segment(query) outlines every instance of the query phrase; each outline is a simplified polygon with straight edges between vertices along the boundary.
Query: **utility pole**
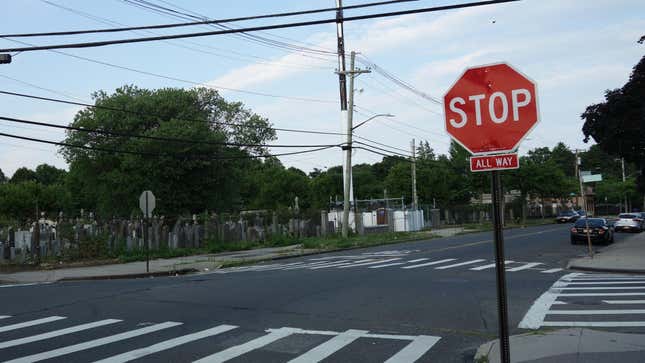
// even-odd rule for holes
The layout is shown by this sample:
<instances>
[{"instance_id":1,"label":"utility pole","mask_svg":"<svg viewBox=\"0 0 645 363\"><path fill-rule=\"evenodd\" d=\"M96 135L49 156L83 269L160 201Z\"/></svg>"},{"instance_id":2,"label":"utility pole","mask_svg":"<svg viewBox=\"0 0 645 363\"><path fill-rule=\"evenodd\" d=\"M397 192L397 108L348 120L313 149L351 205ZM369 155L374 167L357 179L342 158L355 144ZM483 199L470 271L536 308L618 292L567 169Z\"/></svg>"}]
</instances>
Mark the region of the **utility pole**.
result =
<instances>
[{"instance_id":1,"label":"utility pole","mask_svg":"<svg viewBox=\"0 0 645 363\"><path fill-rule=\"evenodd\" d=\"M625 158L621 157L621 163L622 175L623 187L624 187L626 179L625 174L625 166L624 159ZM627 195L625 192L623 196L624 198L624 213L628 213L628 204Z\"/></svg>"},{"instance_id":2,"label":"utility pole","mask_svg":"<svg viewBox=\"0 0 645 363\"><path fill-rule=\"evenodd\" d=\"M588 215L589 211L587 210L586 199L583 189L583 179L579 167L581 160L578 155L581 150L575 149L576 174L578 178L580 191L580 195L582 199L582 207L586 214L584 217L585 221L585 229L587 236L589 254L593 259L593 250L591 241L590 236L588 221Z\"/></svg>"},{"instance_id":3,"label":"utility pole","mask_svg":"<svg viewBox=\"0 0 645 363\"><path fill-rule=\"evenodd\" d=\"M346 134L346 145L342 147L346 154L345 159L344 188L343 220L342 233L343 238L347 238L349 235L349 219L350 203L352 186L351 179L352 174L351 173L352 165L351 161L352 147L353 117L354 101L354 80L356 75L363 73L369 73L369 70L355 69L355 60L356 52L352 51L350 55L350 71L344 73L349 74L349 105L347 113Z\"/></svg>"},{"instance_id":4,"label":"utility pole","mask_svg":"<svg viewBox=\"0 0 645 363\"><path fill-rule=\"evenodd\" d=\"M0 64L7 64L11 63L12 59L12 56L9 54L0 54Z\"/></svg>"},{"instance_id":5,"label":"utility pole","mask_svg":"<svg viewBox=\"0 0 645 363\"><path fill-rule=\"evenodd\" d=\"M337 10L336 14L337 34L337 40L338 66L339 86L341 111L347 111L347 100L346 77L346 66L345 57L344 40L343 21L342 0L336 0L336 4Z\"/></svg>"},{"instance_id":6,"label":"utility pole","mask_svg":"<svg viewBox=\"0 0 645 363\"><path fill-rule=\"evenodd\" d=\"M411 174L412 182L412 196L413 210L417 210L418 208L418 201L416 183L416 158L415 139L412 139L411 146L411 152L412 158L411 168L412 176Z\"/></svg>"}]
</instances>

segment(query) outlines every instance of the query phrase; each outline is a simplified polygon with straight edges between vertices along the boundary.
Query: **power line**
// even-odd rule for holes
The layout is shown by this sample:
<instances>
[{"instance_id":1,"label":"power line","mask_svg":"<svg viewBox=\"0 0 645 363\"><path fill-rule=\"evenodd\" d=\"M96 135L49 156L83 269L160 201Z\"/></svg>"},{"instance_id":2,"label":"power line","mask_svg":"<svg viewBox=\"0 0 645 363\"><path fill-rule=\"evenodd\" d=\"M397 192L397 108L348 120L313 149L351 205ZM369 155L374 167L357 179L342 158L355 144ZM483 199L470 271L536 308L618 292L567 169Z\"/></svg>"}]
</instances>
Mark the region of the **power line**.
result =
<instances>
[{"instance_id":1,"label":"power line","mask_svg":"<svg viewBox=\"0 0 645 363\"><path fill-rule=\"evenodd\" d=\"M337 7L327 8L299 11L268 14L233 18L215 19L209 19L209 20L170 24L163 24L143 26L84 30L51 32L6 34L0 35L0 37L29 37L56 36L118 32L137 30L159 29L191 26L216 24L260 19L285 17L312 14L325 12L338 11ZM340 8L346 10L370 7L385 5L408 2L415 2L420 0L392 0L346 6ZM145 2L133 2L125 0L125 2L143 7L146 6L154 6L167 11L176 12L174 10Z\"/></svg>"},{"instance_id":2,"label":"power line","mask_svg":"<svg viewBox=\"0 0 645 363\"><path fill-rule=\"evenodd\" d=\"M363 150L376 154L386 157L390 157L397 156L397 155L386 154L381 152L376 151L363 147L354 147L354 149L359 149ZM409 157L404 157L406 158L402 158L399 160L412 163L412 161L407 158Z\"/></svg>"},{"instance_id":3,"label":"power line","mask_svg":"<svg viewBox=\"0 0 645 363\"><path fill-rule=\"evenodd\" d=\"M28 141L73 148L111 153L131 154L133 155L146 156L165 157L170 156L174 157L181 156L196 156L193 154L159 153L144 152L127 150L106 148L93 146L74 144L63 142L58 142L4 133L0 133L0 136ZM206 158L202 158L199 160L224 160L247 159L252 159L302 154L310 153L324 150L340 146L340 144L309 150L274 154L260 155L228 156L213 156Z\"/></svg>"},{"instance_id":4,"label":"power line","mask_svg":"<svg viewBox=\"0 0 645 363\"><path fill-rule=\"evenodd\" d=\"M373 143L381 146L396 150L404 152L408 152L410 150L406 150L401 148L396 147L386 144L370 139L354 134L354 137Z\"/></svg>"},{"instance_id":5,"label":"power line","mask_svg":"<svg viewBox=\"0 0 645 363\"><path fill-rule=\"evenodd\" d=\"M392 154L399 156L406 157L410 157L410 155L408 154L404 154L396 152L394 152L375 146L365 143L358 141L354 141L354 143L372 148L378 150L391 153Z\"/></svg>"},{"instance_id":6,"label":"power line","mask_svg":"<svg viewBox=\"0 0 645 363\"><path fill-rule=\"evenodd\" d=\"M219 35L251 32L263 30L278 29L319 25L331 23L337 23L337 18L327 19L309 21L288 23L233 29L203 32L177 34L149 37L110 40L90 42L59 44L14 48L0 49L0 52L6 53L61 49L84 48L96 47L119 44L125 44L154 41ZM491 0L484 1L415 9L383 13L377 13L348 17L344 17L342 21L353 21L378 18L441 11L496 4L519 1L520 0Z\"/></svg>"},{"instance_id":7,"label":"power line","mask_svg":"<svg viewBox=\"0 0 645 363\"><path fill-rule=\"evenodd\" d=\"M256 144L246 143L224 142L207 141L165 137L152 136L146 135L126 133L114 131L62 125L15 118L6 117L0 116L0 120L24 124L54 128L90 133L94 133L120 137L135 138L181 143L214 145L244 147L262 147L285 148L314 148L332 146L337 146L328 144L322 145L296 145L274 144Z\"/></svg>"},{"instance_id":8,"label":"power line","mask_svg":"<svg viewBox=\"0 0 645 363\"><path fill-rule=\"evenodd\" d=\"M46 101L74 105L88 107L98 109L102 109L119 112L134 114L144 116L163 117L163 115L151 113L147 113L113 107L98 105L93 105L88 103L69 101L53 98L31 95L22 93L12 92L0 90L0 94ZM344 133L312 130L280 128L269 126L248 125L239 123L216 121L210 121L194 119L177 118L177 120L193 122L204 122L212 124L217 124L227 126L236 126L238 127L272 129L278 131L310 134L333 135L341 136L345 135ZM7 77L5 76L0 74L0 77Z\"/></svg>"},{"instance_id":9,"label":"power line","mask_svg":"<svg viewBox=\"0 0 645 363\"><path fill-rule=\"evenodd\" d=\"M199 86L219 90L224 90L241 93L259 96L294 100L306 102L325 103L335 103L335 101L312 98L292 96L279 95L262 92L238 89L216 85L211 85L203 83L155 73L134 68L111 63L56 50L48 50L58 54L101 65L155 77L178 82ZM6 40L17 43L26 44L31 44L22 41L7 39Z\"/></svg>"}]
</instances>

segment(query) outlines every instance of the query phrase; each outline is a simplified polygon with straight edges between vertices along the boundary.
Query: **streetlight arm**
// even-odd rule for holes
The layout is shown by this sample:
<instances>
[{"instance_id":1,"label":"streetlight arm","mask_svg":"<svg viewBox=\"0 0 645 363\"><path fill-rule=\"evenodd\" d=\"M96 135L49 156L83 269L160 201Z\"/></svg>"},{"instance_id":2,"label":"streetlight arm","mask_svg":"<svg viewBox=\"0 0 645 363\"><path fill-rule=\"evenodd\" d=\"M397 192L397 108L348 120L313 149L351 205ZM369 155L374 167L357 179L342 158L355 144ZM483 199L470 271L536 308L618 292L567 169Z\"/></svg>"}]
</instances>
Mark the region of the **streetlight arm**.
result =
<instances>
[{"instance_id":1,"label":"streetlight arm","mask_svg":"<svg viewBox=\"0 0 645 363\"><path fill-rule=\"evenodd\" d=\"M359 127L371 120L378 117L394 117L394 115L390 114L376 114L378 115L374 115L367 119L361 122L352 128L352 130L354 130Z\"/></svg>"}]
</instances>

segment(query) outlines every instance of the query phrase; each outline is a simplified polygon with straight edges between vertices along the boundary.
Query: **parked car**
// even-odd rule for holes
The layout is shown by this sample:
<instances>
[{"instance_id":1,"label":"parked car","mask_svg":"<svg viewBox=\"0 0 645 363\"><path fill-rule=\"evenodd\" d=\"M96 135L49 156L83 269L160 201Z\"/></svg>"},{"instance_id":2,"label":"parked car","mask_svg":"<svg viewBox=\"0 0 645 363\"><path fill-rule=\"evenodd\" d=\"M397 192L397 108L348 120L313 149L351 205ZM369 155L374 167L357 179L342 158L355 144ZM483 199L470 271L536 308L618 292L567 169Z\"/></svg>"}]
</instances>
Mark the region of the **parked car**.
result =
<instances>
[{"instance_id":1,"label":"parked car","mask_svg":"<svg viewBox=\"0 0 645 363\"><path fill-rule=\"evenodd\" d=\"M564 211L560 212L556 218L556 222L559 223L569 223L574 222L580 218L580 215L574 211L568 210L570 211Z\"/></svg>"},{"instance_id":2,"label":"parked car","mask_svg":"<svg viewBox=\"0 0 645 363\"><path fill-rule=\"evenodd\" d=\"M587 243L587 227L589 230L589 237L593 243L609 244L614 242L614 238L613 229L604 218L581 218L576 221L574 225L570 230L570 236L571 244L583 243Z\"/></svg>"},{"instance_id":3,"label":"parked car","mask_svg":"<svg viewBox=\"0 0 645 363\"><path fill-rule=\"evenodd\" d=\"M626 231L641 232L645 227L645 219L641 213L620 213L617 219L614 223L614 227L615 231Z\"/></svg>"}]
</instances>

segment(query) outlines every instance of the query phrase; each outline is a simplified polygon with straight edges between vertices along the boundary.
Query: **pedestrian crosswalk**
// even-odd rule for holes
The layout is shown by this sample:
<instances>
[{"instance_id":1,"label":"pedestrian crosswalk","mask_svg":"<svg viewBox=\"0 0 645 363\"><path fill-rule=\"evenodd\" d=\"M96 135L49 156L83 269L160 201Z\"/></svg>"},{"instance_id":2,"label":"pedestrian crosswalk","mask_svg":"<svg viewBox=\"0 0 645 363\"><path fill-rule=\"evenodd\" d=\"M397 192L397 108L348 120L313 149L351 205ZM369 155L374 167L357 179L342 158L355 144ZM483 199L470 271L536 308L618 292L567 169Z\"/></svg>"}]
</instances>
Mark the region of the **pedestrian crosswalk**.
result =
<instances>
[{"instance_id":1,"label":"pedestrian crosswalk","mask_svg":"<svg viewBox=\"0 0 645 363\"><path fill-rule=\"evenodd\" d=\"M193 361L203 363L224 362L238 358L244 359L245 355L260 351L264 354L271 355L270 345L282 342L296 344L304 339L311 339L315 344L306 346L300 351L293 351L289 362L300 363L318 362L329 359L342 350L346 352L360 340L387 340L404 342L398 348L388 352L388 363L414 362L425 356L441 338L429 335L400 335L373 333L367 330L351 329L343 331L312 330L290 327L272 328L252 333L240 326L216 323L206 329L176 329L187 324L181 322L169 321L146 324L138 324L119 319L105 319L74 325L68 324L67 317L57 316L26 318L1 315L11 323L0 327L5 332L23 329L28 333L7 340L6 333L0 333L0 360L15 363L37 362L57 358L67 361L79 361L73 354L84 354L83 362L91 355L90 361L105 363L123 363L147 357L155 361L171 361L163 356L172 350L172 361L177 361L177 357L186 357L178 361ZM204 352L204 346L211 350L198 357L193 356L191 344L203 344L197 351ZM83 334L73 334L93 330L92 338L85 338ZM111 343L110 350L98 349ZM112 344L128 340L129 345ZM160 337L159 332L173 333ZM53 344L38 344L46 340ZM371 360L363 355L361 359ZM131 346L135 349L122 348Z\"/></svg>"},{"instance_id":2,"label":"pedestrian crosswalk","mask_svg":"<svg viewBox=\"0 0 645 363\"><path fill-rule=\"evenodd\" d=\"M519 328L536 329L542 327L612 327L616 328L629 327L645 327L645 276L613 274L601 274L571 273L563 276L535 301L520 323Z\"/></svg>"},{"instance_id":3,"label":"pedestrian crosswalk","mask_svg":"<svg viewBox=\"0 0 645 363\"><path fill-rule=\"evenodd\" d=\"M332 270L362 268L369 270L376 270L396 268L407 270L442 270L463 269L473 271L484 271L490 269L494 269L496 265L494 261L481 258L463 260L456 258L434 258L413 256L409 253L397 252L390 252L385 254L368 253L353 255L330 256L307 259L309 260L287 263L275 263L233 267L216 270L210 273L221 274L248 272L285 271L296 270L327 271ZM546 266L544 262L517 261L505 260L506 272L532 271L547 274L560 273L564 268Z\"/></svg>"}]
</instances>

